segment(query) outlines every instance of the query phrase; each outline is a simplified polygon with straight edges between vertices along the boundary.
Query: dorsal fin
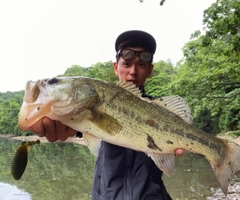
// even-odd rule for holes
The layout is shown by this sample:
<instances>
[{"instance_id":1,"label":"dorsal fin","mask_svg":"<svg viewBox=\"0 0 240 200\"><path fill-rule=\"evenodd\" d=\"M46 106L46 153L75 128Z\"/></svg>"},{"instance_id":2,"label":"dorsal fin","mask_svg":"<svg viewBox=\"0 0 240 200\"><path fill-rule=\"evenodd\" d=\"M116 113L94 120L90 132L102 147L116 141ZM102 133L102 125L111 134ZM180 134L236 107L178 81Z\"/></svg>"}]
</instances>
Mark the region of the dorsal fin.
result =
<instances>
[{"instance_id":1,"label":"dorsal fin","mask_svg":"<svg viewBox=\"0 0 240 200\"><path fill-rule=\"evenodd\" d=\"M123 81L119 81L117 84L117 85L131 93L136 96L140 98L142 98L142 93L140 89L134 85L134 84Z\"/></svg>"},{"instance_id":2,"label":"dorsal fin","mask_svg":"<svg viewBox=\"0 0 240 200\"><path fill-rule=\"evenodd\" d=\"M144 100L161 106L162 107L163 107L171 112L175 113L177 115L186 122L190 124L193 122L193 118L191 112L191 110L188 104L185 99L177 95L169 96L162 97L151 100L148 98L146 98L142 97L142 93L140 89L134 85L134 84L123 81L121 81L116 84L119 86L136 96Z\"/></svg>"},{"instance_id":3,"label":"dorsal fin","mask_svg":"<svg viewBox=\"0 0 240 200\"><path fill-rule=\"evenodd\" d=\"M185 99L177 95L172 95L174 96L168 96L162 97L152 100L152 103L154 103L161 106L170 111L176 114L182 119L186 122L190 124L193 122L193 118L191 112L191 110L188 104Z\"/></svg>"}]
</instances>

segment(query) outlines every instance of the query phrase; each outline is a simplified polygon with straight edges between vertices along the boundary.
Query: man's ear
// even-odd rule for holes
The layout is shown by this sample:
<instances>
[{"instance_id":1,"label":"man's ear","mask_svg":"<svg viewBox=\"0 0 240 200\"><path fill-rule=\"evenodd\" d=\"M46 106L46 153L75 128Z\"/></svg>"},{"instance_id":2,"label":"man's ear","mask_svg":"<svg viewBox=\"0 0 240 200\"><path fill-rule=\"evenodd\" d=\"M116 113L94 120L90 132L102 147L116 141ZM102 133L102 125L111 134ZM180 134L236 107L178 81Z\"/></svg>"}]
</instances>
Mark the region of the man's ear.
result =
<instances>
[{"instance_id":1,"label":"man's ear","mask_svg":"<svg viewBox=\"0 0 240 200\"><path fill-rule=\"evenodd\" d=\"M117 62L115 62L113 63L114 67L114 71L117 76L119 75L118 72L118 66Z\"/></svg>"},{"instance_id":2,"label":"man's ear","mask_svg":"<svg viewBox=\"0 0 240 200\"><path fill-rule=\"evenodd\" d=\"M149 67L149 73L147 78L149 78L151 76L154 65L152 63Z\"/></svg>"}]
</instances>

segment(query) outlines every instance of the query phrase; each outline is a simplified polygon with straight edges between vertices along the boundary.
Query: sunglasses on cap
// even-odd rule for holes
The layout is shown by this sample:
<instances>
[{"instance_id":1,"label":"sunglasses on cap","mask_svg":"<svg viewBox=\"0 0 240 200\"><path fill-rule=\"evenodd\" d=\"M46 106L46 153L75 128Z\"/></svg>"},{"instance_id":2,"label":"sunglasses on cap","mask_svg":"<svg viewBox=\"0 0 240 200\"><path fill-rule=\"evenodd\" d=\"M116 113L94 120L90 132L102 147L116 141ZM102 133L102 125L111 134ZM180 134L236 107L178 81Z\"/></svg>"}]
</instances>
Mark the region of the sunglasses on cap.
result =
<instances>
[{"instance_id":1,"label":"sunglasses on cap","mask_svg":"<svg viewBox=\"0 0 240 200\"><path fill-rule=\"evenodd\" d=\"M135 51L131 49L120 49L117 54L118 58L119 57L121 56L124 60L129 60L133 59L137 54L139 58L139 59L144 62L151 62L153 58L153 54L149 52L145 51Z\"/></svg>"}]
</instances>

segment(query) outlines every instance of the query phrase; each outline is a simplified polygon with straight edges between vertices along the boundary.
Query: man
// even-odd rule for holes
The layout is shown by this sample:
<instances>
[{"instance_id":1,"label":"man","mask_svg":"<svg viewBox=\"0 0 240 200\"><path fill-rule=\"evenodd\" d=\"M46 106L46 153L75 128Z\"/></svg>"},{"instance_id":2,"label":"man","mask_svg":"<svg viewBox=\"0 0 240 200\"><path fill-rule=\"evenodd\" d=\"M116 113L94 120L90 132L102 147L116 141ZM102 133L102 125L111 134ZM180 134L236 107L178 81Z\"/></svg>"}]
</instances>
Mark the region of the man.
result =
<instances>
[{"instance_id":1,"label":"man","mask_svg":"<svg viewBox=\"0 0 240 200\"><path fill-rule=\"evenodd\" d=\"M161 178L162 176L162 171L158 169L152 160L142 152L137 152L133 150L118 146L102 141L95 168L92 190L92 199L95 200L170 200L171 198L167 192ZM120 81L124 81L133 83L143 91L143 95L148 96L144 94L144 84L146 79L150 77L153 67L152 63L154 54L156 49L156 43L154 37L145 32L137 30L125 32L119 35L115 43L116 57L116 62L114 62L114 73L118 76ZM46 117L38 121L34 126L31 127L33 132L40 136L46 136L49 141L53 142L57 140L65 140L70 136L76 135L76 131L64 125L57 121L53 121ZM175 152L177 156L181 156L185 153L183 149L177 149Z\"/></svg>"}]
</instances>

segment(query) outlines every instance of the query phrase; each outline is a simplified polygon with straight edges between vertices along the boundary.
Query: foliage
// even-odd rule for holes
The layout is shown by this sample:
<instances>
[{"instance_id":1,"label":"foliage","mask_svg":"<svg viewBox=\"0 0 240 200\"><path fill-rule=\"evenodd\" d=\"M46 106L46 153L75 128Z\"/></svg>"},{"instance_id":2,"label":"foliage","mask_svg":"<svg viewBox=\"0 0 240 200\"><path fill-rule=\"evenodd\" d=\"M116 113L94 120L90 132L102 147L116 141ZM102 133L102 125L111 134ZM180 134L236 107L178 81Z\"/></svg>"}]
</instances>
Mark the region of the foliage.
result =
<instances>
[{"instance_id":1,"label":"foliage","mask_svg":"<svg viewBox=\"0 0 240 200\"><path fill-rule=\"evenodd\" d=\"M87 68L79 66L80 65L73 65L73 66L69 68L65 71L64 75L59 75L62 76L84 76L86 74Z\"/></svg>"},{"instance_id":2,"label":"foliage","mask_svg":"<svg viewBox=\"0 0 240 200\"><path fill-rule=\"evenodd\" d=\"M154 63L154 67L153 70L152 75L146 82L145 91L146 89L147 94L154 97L161 96L165 96L170 94L170 92L168 88L168 86L172 80L173 75L177 74L176 73L176 70L170 60L166 61L168 62L161 61Z\"/></svg>"},{"instance_id":3,"label":"foliage","mask_svg":"<svg viewBox=\"0 0 240 200\"><path fill-rule=\"evenodd\" d=\"M110 82L115 83L119 80L118 79L115 74L113 68L113 62L111 61L110 61L103 63L99 62L92 66L87 68L86 67L82 67L78 65L74 65L66 70L64 74L59 76L85 76L93 78L96 78Z\"/></svg>"},{"instance_id":4,"label":"foliage","mask_svg":"<svg viewBox=\"0 0 240 200\"><path fill-rule=\"evenodd\" d=\"M214 4L204 11L204 17L203 21L206 26L206 30L205 41L207 46L208 46L217 40L224 41L227 43L226 49L225 49L224 53L238 52L240 51L240 45L239 47L240 39L240 1L238 0L217 0Z\"/></svg>"},{"instance_id":5,"label":"foliage","mask_svg":"<svg viewBox=\"0 0 240 200\"><path fill-rule=\"evenodd\" d=\"M194 112L195 119L201 117L201 111L205 110L209 111L209 116L218 124L211 130L214 132L219 129L222 131L225 130L236 130L240 129L239 118L240 120L240 107L239 103L240 85L240 39L239 35L240 19L240 2L237 0L225 1L227 0L220 0L204 11L204 21L206 32L203 36L199 30L192 34L191 41L186 44L183 49L185 61L184 62L178 71L174 81L171 85L172 92L186 97Z\"/></svg>"},{"instance_id":6,"label":"foliage","mask_svg":"<svg viewBox=\"0 0 240 200\"><path fill-rule=\"evenodd\" d=\"M17 122L18 120L18 114L22 103L23 95L21 94L16 93L14 94L16 95L11 98L0 103L0 134L10 134L21 135L23 134L19 131ZM28 132L23 133L26 135L30 133Z\"/></svg>"},{"instance_id":7,"label":"foliage","mask_svg":"<svg viewBox=\"0 0 240 200\"><path fill-rule=\"evenodd\" d=\"M18 95L23 95L24 93L23 89L22 91L10 92L11 91L3 92L5 93L0 92L0 103L2 103L2 102L7 100L11 98L13 98L17 95L20 94Z\"/></svg>"},{"instance_id":8,"label":"foliage","mask_svg":"<svg viewBox=\"0 0 240 200\"><path fill-rule=\"evenodd\" d=\"M236 130L238 131L230 131L229 130L228 135L233 137L236 138L240 136L240 130Z\"/></svg>"}]
</instances>

